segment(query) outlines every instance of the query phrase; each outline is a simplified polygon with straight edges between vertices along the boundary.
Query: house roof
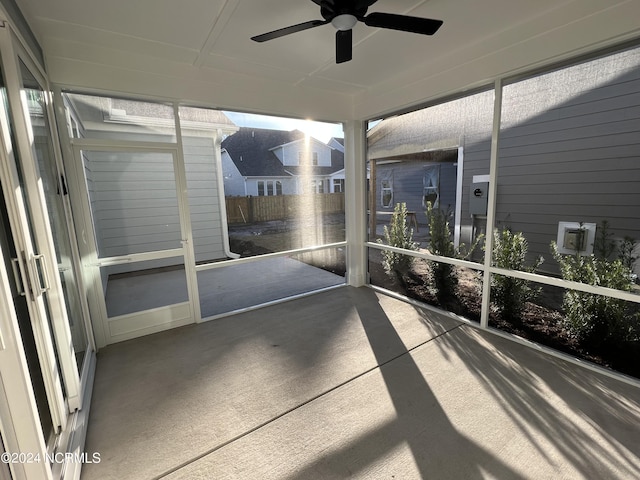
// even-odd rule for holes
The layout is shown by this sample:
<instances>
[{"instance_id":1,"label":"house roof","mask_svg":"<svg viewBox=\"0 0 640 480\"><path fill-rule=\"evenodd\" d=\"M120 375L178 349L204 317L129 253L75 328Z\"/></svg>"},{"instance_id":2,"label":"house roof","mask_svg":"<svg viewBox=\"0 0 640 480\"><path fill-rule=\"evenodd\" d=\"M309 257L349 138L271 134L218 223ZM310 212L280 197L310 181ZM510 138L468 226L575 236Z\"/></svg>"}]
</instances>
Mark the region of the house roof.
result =
<instances>
[{"instance_id":1,"label":"house roof","mask_svg":"<svg viewBox=\"0 0 640 480\"><path fill-rule=\"evenodd\" d=\"M331 167L316 166L306 167L290 166L284 166L273 151L279 147L305 139L305 134L298 130L287 131L242 127L238 132L228 137L222 142L221 147L225 149L236 166L242 176L256 176L269 177L286 176L306 174L317 175L329 175L344 168L344 154L340 151L331 147Z\"/></svg>"},{"instance_id":2,"label":"house roof","mask_svg":"<svg viewBox=\"0 0 640 480\"><path fill-rule=\"evenodd\" d=\"M225 149L236 166L241 175L246 176L287 176L291 175L272 151L275 147L300 139L304 138L305 134L298 130L287 131L242 127L239 131L223 140L221 147Z\"/></svg>"}]
</instances>

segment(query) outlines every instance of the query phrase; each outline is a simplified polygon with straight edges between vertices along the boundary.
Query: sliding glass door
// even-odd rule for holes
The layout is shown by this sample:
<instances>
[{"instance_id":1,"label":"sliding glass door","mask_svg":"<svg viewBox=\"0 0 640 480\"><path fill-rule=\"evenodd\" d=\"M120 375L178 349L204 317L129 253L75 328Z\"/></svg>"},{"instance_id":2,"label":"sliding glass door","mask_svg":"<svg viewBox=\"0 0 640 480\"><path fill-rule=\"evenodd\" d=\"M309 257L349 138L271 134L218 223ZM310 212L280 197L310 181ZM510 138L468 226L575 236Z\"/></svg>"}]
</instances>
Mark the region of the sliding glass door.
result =
<instances>
[{"instance_id":1,"label":"sliding glass door","mask_svg":"<svg viewBox=\"0 0 640 480\"><path fill-rule=\"evenodd\" d=\"M74 413L81 409L83 388L89 381L89 361L94 350L87 314L86 302L82 303L81 286L78 280L79 265L73 261L77 257L71 235L69 205L56 132L50 120L53 113L45 78L9 29L0 29L0 181L2 185L2 250L5 267L11 276L11 292L17 319L16 339L24 353L30 385L38 412L39 427L35 444L40 443L48 453L65 452L74 429Z\"/></svg>"}]
</instances>

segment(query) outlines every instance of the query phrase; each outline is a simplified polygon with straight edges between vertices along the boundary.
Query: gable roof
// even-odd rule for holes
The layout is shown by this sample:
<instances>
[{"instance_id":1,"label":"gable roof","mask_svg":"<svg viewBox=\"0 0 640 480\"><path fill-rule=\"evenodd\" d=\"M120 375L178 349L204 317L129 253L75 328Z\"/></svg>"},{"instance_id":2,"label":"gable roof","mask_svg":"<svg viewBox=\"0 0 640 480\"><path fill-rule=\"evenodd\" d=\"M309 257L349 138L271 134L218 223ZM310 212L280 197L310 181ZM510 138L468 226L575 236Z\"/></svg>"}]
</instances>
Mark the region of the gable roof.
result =
<instances>
[{"instance_id":1,"label":"gable roof","mask_svg":"<svg viewBox=\"0 0 640 480\"><path fill-rule=\"evenodd\" d=\"M301 167L291 166L284 167L273 151L279 147L305 139L305 134L299 130L285 131L245 127L241 127L239 131L223 140L221 147L227 152L242 176L279 177L297 175L302 173ZM304 167L304 174L321 175L327 175L344 168L344 154L333 147L327 147L331 149L331 167L316 166L312 167ZM326 145L319 141L321 145Z\"/></svg>"},{"instance_id":2,"label":"gable roof","mask_svg":"<svg viewBox=\"0 0 640 480\"><path fill-rule=\"evenodd\" d=\"M291 176L273 152L273 148L305 137L304 133L298 130L287 131L263 129L246 127L241 127L239 131L223 140L221 147L225 149L238 169L241 175L246 176Z\"/></svg>"}]
</instances>

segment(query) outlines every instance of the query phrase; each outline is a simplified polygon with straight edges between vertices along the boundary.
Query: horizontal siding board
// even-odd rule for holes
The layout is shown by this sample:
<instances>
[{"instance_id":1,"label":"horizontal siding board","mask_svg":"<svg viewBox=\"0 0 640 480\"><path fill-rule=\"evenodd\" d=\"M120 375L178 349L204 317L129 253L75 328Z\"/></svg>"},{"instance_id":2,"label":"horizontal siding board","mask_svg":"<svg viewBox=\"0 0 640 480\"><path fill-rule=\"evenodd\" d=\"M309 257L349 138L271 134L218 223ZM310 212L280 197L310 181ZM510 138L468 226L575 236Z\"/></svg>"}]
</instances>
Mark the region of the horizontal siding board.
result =
<instances>
[{"instance_id":1,"label":"horizontal siding board","mask_svg":"<svg viewBox=\"0 0 640 480\"><path fill-rule=\"evenodd\" d=\"M534 199L531 196L521 195L509 197L503 196L497 201L504 202L511 207L530 204L539 205L555 205L559 208L564 208L565 205L583 205L585 209L592 205L605 205L618 208L625 205L637 207L640 203L640 193L634 194L608 195L601 195L595 200L593 195L583 194L558 194L536 195Z\"/></svg>"},{"instance_id":2,"label":"horizontal siding board","mask_svg":"<svg viewBox=\"0 0 640 480\"><path fill-rule=\"evenodd\" d=\"M213 201L218 202L217 195L219 191L216 184L213 179L210 180L206 179L202 179L197 181L190 181L188 184L188 198L205 197L209 198Z\"/></svg>"},{"instance_id":3,"label":"horizontal siding board","mask_svg":"<svg viewBox=\"0 0 640 480\"><path fill-rule=\"evenodd\" d=\"M498 180L515 176L521 177L523 182L540 181L542 176L548 177L543 181L568 181L579 175L586 175L592 178L609 178L613 181L626 180L630 175L635 177L640 169L640 157L630 157L626 158L613 158L605 159L569 161L559 160L551 162L533 164L517 162L507 163L500 166L498 176Z\"/></svg>"},{"instance_id":4,"label":"horizontal siding board","mask_svg":"<svg viewBox=\"0 0 640 480\"><path fill-rule=\"evenodd\" d=\"M111 173L112 174L147 173L168 172L173 174L174 170L172 158L171 161L161 162L157 162L151 165L147 163L135 163L113 162L92 162L92 168L93 171L105 174Z\"/></svg>"},{"instance_id":5,"label":"horizontal siding board","mask_svg":"<svg viewBox=\"0 0 640 480\"><path fill-rule=\"evenodd\" d=\"M175 223L168 223L160 225L142 225L130 226L123 228L102 228L103 239L119 238L123 236L127 238L140 237L159 237L165 235L169 235L169 238L181 238L180 231L180 225Z\"/></svg>"},{"instance_id":6,"label":"horizontal siding board","mask_svg":"<svg viewBox=\"0 0 640 480\"><path fill-rule=\"evenodd\" d=\"M171 196L175 196L176 187L173 179L146 180L146 181L139 182L125 178L123 178L118 181L95 181L95 187L97 191L107 192L112 191L112 192L147 191L152 191L156 190L166 192L171 192Z\"/></svg>"},{"instance_id":7,"label":"horizontal siding board","mask_svg":"<svg viewBox=\"0 0 640 480\"><path fill-rule=\"evenodd\" d=\"M124 229L141 226L151 226L160 224L168 219L166 215L163 215L158 217L125 217L119 216L115 218L108 219L110 218L101 219L101 227L104 229ZM172 223L180 223L175 221ZM177 216L175 216L176 220Z\"/></svg>"},{"instance_id":8,"label":"horizontal siding board","mask_svg":"<svg viewBox=\"0 0 640 480\"><path fill-rule=\"evenodd\" d=\"M550 143L563 143L589 140L590 141L597 140L614 135L618 137L624 134L635 134L640 128L640 118L629 120L621 120L610 118L608 122L577 128L573 124L569 125L565 125L565 128L556 128L550 131L534 132L529 131L524 135L514 137L507 134L501 136L500 143L501 149L507 149L513 146L519 147Z\"/></svg>"},{"instance_id":9,"label":"horizontal siding board","mask_svg":"<svg viewBox=\"0 0 640 480\"><path fill-rule=\"evenodd\" d=\"M203 220L207 220L211 221L212 217L217 218L216 216L220 214L219 206L208 204L210 203L206 203L202 205L192 205L190 209L191 213L192 219L200 221Z\"/></svg>"},{"instance_id":10,"label":"horizontal siding board","mask_svg":"<svg viewBox=\"0 0 640 480\"><path fill-rule=\"evenodd\" d=\"M636 120L639 114L638 109L639 103L636 105L631 105L627 104L622 108L614 109L603 111L589 111L582 115L565 118L555 118L551 120L546 120L542 119L528 123L514 125L507 127L503 126L501 130L501 139L511 139L531 135L538 135L546 133L562 131L570 131L571 129L586 128L605 124L611 121L621 121ZM640 96L638 96L638 103L640 100Z\"/></svg>"},{"instance_id":11,"label":"horizontal siding board","mask_svg":"<svg viewBox=\"0 0 640 480\"><path fill-rule=\"evenodd\" d=\"M637 201L640 196L637 183L632 182L590 182L576 183L572 182L560 183L532 184L527 184L516 182L509 184L505 182L498 184L497 194L505 196L510 195L521 198L526 197L527 201L531 201L535 203L536 199L530 198L548 194L573 196L578 195L586 195L586 197L591 199L589 203L598 203L603 196L613 195L620 198L620 205L628 204L622 198L628 198L623 195L629 195L630 201ZM640 202L635 204L640 207Z\"/></svg>"},{"instance_id":12,"label":"horizontal siding board","mask_svg":"<svg viewBox=\"0 0 640 480\"><path fill-rule=\"evenodd\" d=\"M122 209L106 209L95 212L98 220L108 219L127 218L131 219L140 218L157 218L159 223L172 216L178 216L177 206L175 209L170 209L166 207L154 207L156 208L132 209L126 209L126 217L123 213Z\"/></svg>"}]
</instances>

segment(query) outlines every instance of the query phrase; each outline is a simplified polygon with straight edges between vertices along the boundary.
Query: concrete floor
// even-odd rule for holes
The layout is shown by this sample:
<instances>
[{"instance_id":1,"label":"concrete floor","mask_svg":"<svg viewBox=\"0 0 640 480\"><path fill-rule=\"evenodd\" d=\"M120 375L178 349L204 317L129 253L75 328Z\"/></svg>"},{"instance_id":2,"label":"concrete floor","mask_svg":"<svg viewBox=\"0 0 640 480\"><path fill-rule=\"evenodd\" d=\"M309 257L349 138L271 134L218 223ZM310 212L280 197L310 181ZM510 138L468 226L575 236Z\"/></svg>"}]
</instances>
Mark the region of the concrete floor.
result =
<instances>
[{"instance_id":1,"label":"concrete floor","mask_svg":"<svg viewBox=\"0 0 640 480\"><path fill-rule=\"evenodd\" d=\"M197 272L197 276L201 314L205 318L254 306L312 291L344 284L345 278L291 257L282 256L274 258L258 259L254 262L206 270ZM116 275L109 278L106 299L107 316L112 317L188 301L187 282L184 267L152 270L128 275Z\"/></svg>"},{"instance_id":2,"label":"concrete floor","mask_svg":"<svg viewBox=\"0 0 640 480\"><path fill-rule=\"evenodd\" d=\"M633 386L475 328L445 314L421 309L365 288L345 287L199 325L193 325L112 345L99 352L87 441L84 451L101 453L101 463L84 465L82 479L305 479L526 479L640 479L640 389Z\"/></svg>"}]
</instances>

